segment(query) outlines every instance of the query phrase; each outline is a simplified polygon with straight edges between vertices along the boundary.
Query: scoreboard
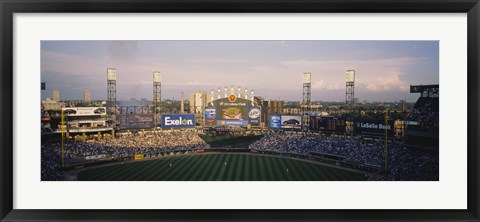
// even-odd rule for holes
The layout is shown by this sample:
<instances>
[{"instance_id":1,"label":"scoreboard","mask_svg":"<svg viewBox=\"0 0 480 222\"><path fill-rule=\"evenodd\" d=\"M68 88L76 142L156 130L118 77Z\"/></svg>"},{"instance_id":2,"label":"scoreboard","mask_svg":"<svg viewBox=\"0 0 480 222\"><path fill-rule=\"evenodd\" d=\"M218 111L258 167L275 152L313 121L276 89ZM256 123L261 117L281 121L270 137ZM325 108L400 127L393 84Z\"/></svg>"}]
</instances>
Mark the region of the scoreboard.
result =
<instances>
[{"instance_id":1,"label":"scoreboard","mask_svg":"<svg viewBox=\"0 0 480 222\"><path fill-rule=\"evenodd\" d=\"M241 126L245 127L249 124L254 125L260 125L261 109L254 101L249 100L242 98L238 98L232 94L227 98L223 98L217 99L209 103L209 105L205 109L204 122L206 126Z\"/></svg>"},{"instance_id":2,"label":"scoreboard","mask_svg":"<svg viewBox=\"0 0 480 222\"><path fill-rule=\"evenodd\" d=\"M336 117L325 117L311 116L310 119L310 129L312 130L316 130L328 132L344 133L346 130L346 123L345 119Z\"/></svg>"},{"instance_id":3,"label":"scoreboard","mask_svg":"<svg viewBox=\"0 0 480 222\"><path fill-rule=\"evenodd\" d=\"M152 114L126 114L124 115L119 115L119 125L120 129L146 129L153 128L154 126L154 115Z\"/></svg>"}]
</instances>

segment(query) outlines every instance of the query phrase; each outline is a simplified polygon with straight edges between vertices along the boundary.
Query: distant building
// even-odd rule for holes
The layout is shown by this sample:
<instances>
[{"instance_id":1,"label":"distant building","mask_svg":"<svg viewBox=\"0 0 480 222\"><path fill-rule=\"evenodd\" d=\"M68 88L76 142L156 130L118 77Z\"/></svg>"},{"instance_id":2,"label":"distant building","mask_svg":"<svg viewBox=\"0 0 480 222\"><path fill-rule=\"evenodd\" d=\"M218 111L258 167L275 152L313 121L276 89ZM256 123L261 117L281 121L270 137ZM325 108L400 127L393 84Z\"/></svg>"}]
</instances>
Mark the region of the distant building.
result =
<instances>
[{"instance_id":1,"label":"distant building","mask_svg":"<svg viewBox=\"0 0 480 222\"><path fill-rule=\"evenodd\" d=\"M212 96L205 92L198 91L198 92L190 94L190 111L191 113L203 115L206 105L212 101Z\"/></svg>"},{"instance_id":2,"label":"distant building","mask_svg":"<svg viewBox=\"0 0 480 222\"><path fill-rule=\"evenodd\" d=\"M91 95L89 90L84 90L83 95L83 101L86 103L90 103L91 101Z\"/></svg>"},{"instance_id":3,"label":"distant building","mask_svg":"<svg viewBox=\"0 0 480 222\"><path fill-rule=\"evenodd\" d=\"M185 111L184 104L184 94L185 93L181 92L181 105L180 112L182 115Z\"/></svg>"},{"instance_id":4,"label":"distant building","mask_svg":"<svg viewBox=\"0 0 480 222\"><path fill-rule=\"evenodd\" d=\"M60 91L56 89L52 91L52 100L58 102L60 101Z\"/></svg>"},{"instance_id":5,"label":"distant building","mask_svg":"<svg viewBox=\"0 0 480 222\"><path fill-rule=\"evenodd\" d=\"M207 93L202 91L198 91L198 92L190 94L190 113L194 113L195 114L195 118L197 123L203 123L204 117L204 111L208 103L212 102L212 97L211 95Z\"/></svg>"},{"instance_id":6,"label":"distant building","mask_svg":"<svg viewBox=\"0 0 480 222\"><path fill-rule=\"evenodd\" d=\"M300 108L283 108L282 110L282 114L295 115L301 115L302 113L302 109Z\"/></svg>"},{"instance_id":7,"label":"distant building","mask_svg":"<svg viewBox=\"0 0 480 222\"><path fill-rule=\"evenodd\" d=\"M62 107L66 106L64 102L59 102L55 101L50 98L46 98L46 100L42 101L42 106L45 110L50 111L60 111Z\"/></svg>"},{"instance_id":8,"label":"distant building","mask_svg":"<svg viewBox=\"0 0 480 222\"><path fill-rule=\"evenodd\" d=\"M268 110L270 114L282 114L283 112L283 108L285 104L285 102L280 100L270 100L268 103Z\"/></svg>"},{"instance_id":9,"label":"distant building","mask_svg":"<svg viewBox=\"0 0 480 222\"><path fill-rule=\"evenodd\" d=\"M262 112L261 110L264 126L269 126L270 116L273 114L283 114L283 109L285 105L285 101L275 100L269 100L271 101L263 100L263 98L257 102L261 102Z\"/></svg>"},{"instance_id":10,"label":"distant building","mask_svg":"<svg viewBox=\"0 0 480 222\"><path fill-rule=\"evenodd\" d=\"M261 105L261 122L262 126L265 126L266 122L268 119L268 101L264 101L266 100L261 96L254 96L254 102L256 102L260 107Z\"/></svg>"}]
</instances>

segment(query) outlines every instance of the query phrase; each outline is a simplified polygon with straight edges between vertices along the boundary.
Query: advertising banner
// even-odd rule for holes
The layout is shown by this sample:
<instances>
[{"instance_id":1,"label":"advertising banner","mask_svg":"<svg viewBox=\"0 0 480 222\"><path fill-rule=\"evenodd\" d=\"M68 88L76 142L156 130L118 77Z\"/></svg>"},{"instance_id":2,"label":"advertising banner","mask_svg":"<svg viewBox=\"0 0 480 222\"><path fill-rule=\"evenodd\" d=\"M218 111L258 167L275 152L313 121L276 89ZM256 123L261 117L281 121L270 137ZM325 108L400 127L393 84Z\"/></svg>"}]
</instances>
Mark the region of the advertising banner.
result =
<instances>
[{"instance_id":1,"label":"advertising banner","mask_svg":"<svg viewBox=\"0 0 480 222\"><path fill-rule=\"evenodd\" d=\"M217 125L222 126L246 126L248 123L248 121L246 120L217 120Z\"/></svg>"},{"instance_id":2,"label":"advertising banner","mask_svg":"<svg viewBox=\"0 0 480 222\"><path fill-rule=\"evenodd\" d=\"M260 124L260 120L261 112L260 107L249 107L248 112L248 116L251 124L254 125L258 125Z\"/></svg>"},{"instance_id":3,"label":"advertising banner","mask_svg":"<svg viewBox=\"0 0 480 222\"><path fill-rule=\"evenodd\" d=\"M106 158L108 156L105 154L98 154L100 155L86 156L85 159L88 160L93 160Z\"/></svg>"},{"instance_id":4,"label":"advertising banner","mask_svg":"<svg viewBox=\"0 0 480 222\"><path fill-rule=\"evenodd\" d=\"M214 108L206 108L205 111L205 125L215 125L216 123L216 109Z\"/></svg>"},{"instance_id":5,"label":"advertising banner","mask_svg":"<svg viewBox=\"0 0 480 222\"><path fill-rule=\"evenodd\" d=\"M301 116L293 115L282 115L281 118L281 128L286 128L301 129L302 118Z\"/></svg>"},{"instance_id":6,"label":"advertising banner","mask_svg":"<svg viewBox=\"0 0 480 222\"><path fill-rule=\"evenodd\" d=\"M281 128L281 116L279 115L271 115L270 118L270 128Z\"/></svg>"},{"instance_id":7,"label":"advertising banner","mask_svg":"<svg viewBox=\"0 0 480 222\"><path fill-rule=\"evenodd\" d=\"M100 115L102 116L106 115L106 108L104 107L67 107L62 109L65 115L72 116L91 116L96 115L96 116Z\"/></svg>"},{"instance_id":8,"label":"advertising banner","mask_svg":"<svg viewBox=\"0 0 480 222\"><path fill-rule=\"evenodd\" d=\"M134 156L134 160L140 160L144 159L144 154L135 154Z\"/></svg>"},{"instance_id":9,"label":"advertising banner","mask_svg":"<svg viewBox=\"0 0 480 222\"><path fill-rule=\"evenodd\" d=\"M194 128L195 126L195 119L194 114L162 114L162 121L161 126L163 129L180 128Z\"/></svg>"},{"instance_id":10,"label":"advertising banner","mask_svg":"<svg viewBox=\"0 0 480 222\"><path fill-rule=\"evenodd\" d=\"M390 119L386 125L385 120L381 119L356 119L354 125L354 133L367 135L378 136L385 136L385 132L389 137L394 135L394 121Z\"/></svg>"}]
</instances>

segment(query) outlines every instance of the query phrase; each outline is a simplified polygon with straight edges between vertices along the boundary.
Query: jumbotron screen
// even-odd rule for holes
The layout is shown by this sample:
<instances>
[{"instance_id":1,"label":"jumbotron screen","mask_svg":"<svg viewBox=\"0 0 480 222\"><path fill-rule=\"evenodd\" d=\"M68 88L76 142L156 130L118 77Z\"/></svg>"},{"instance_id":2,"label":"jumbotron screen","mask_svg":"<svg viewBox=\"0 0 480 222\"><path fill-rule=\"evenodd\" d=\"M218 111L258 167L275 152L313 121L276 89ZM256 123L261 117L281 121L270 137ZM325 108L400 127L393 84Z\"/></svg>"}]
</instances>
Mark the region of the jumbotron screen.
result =
<instances>
[{"instance_id":1,"label":"jumbotron screen","mask_svg":"<svg viewBox=\"0 0 480 222\"><path fill-rule=\"evenodd\" d=\"M237 98L231 94L229 98L221 98L213 101L209 104L210 106L205 108L204 122L206 126L246 126L249 124L255 125L259 125L260 121L260 108L253 101L241 98Z\"/></svg>"},{"instance_id":2,"label":"jumbotron screen","mask_svg":"<svg viewBox=\"0 0 480 222\"><path fill-rule=\"evenodd\" d=\"M119 127L122 129L140 129L153 128L154 126L154 115L152 114L129 114L125 115L120 115L119 118Z\"/></svg>"},{"instance_id":3,"label":"jumbotron screen","mask_svg":"<svg viewBox=\"0 0 480 222\"><path fill-rule=\"evenodd\" d=\"M342 118L329 116L327 117L311 116L310 118L310 122L309 127L310 125L310 130L317 130L329 132L345 133L346 129L346 120Z\"/></svg>"},{"instance_id":4,"label":"jumbotron screen","mask_svg":"<svg viewBox=\"0 0 480 222\"><path fill-rule=\"evenodd\" d=\"M244 110L244 108L238 107L225 107L227 108L222 108L222 119L225 120L243 120L244 118L244 114L243 116Z\"/></svg>"}]
</instances>

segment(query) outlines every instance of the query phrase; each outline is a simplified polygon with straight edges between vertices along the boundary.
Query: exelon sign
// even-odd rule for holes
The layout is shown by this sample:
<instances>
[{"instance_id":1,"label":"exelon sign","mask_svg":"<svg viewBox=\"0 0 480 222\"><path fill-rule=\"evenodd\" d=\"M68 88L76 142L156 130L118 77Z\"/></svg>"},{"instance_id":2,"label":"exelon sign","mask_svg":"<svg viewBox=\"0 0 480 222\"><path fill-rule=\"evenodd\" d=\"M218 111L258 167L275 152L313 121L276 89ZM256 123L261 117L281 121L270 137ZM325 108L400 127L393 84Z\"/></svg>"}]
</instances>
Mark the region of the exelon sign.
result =
<instances>
[{"instance_id":1,"label":"exelon sign","mask_svg":"<svg viewBox=\"0 0 480 222\"><path fill-rule=\"evenodd\" d=\"M195 127L195 118L193 114L163 114L162 117L162 128L190 128Z\"/></svg>"}]
</instances>

